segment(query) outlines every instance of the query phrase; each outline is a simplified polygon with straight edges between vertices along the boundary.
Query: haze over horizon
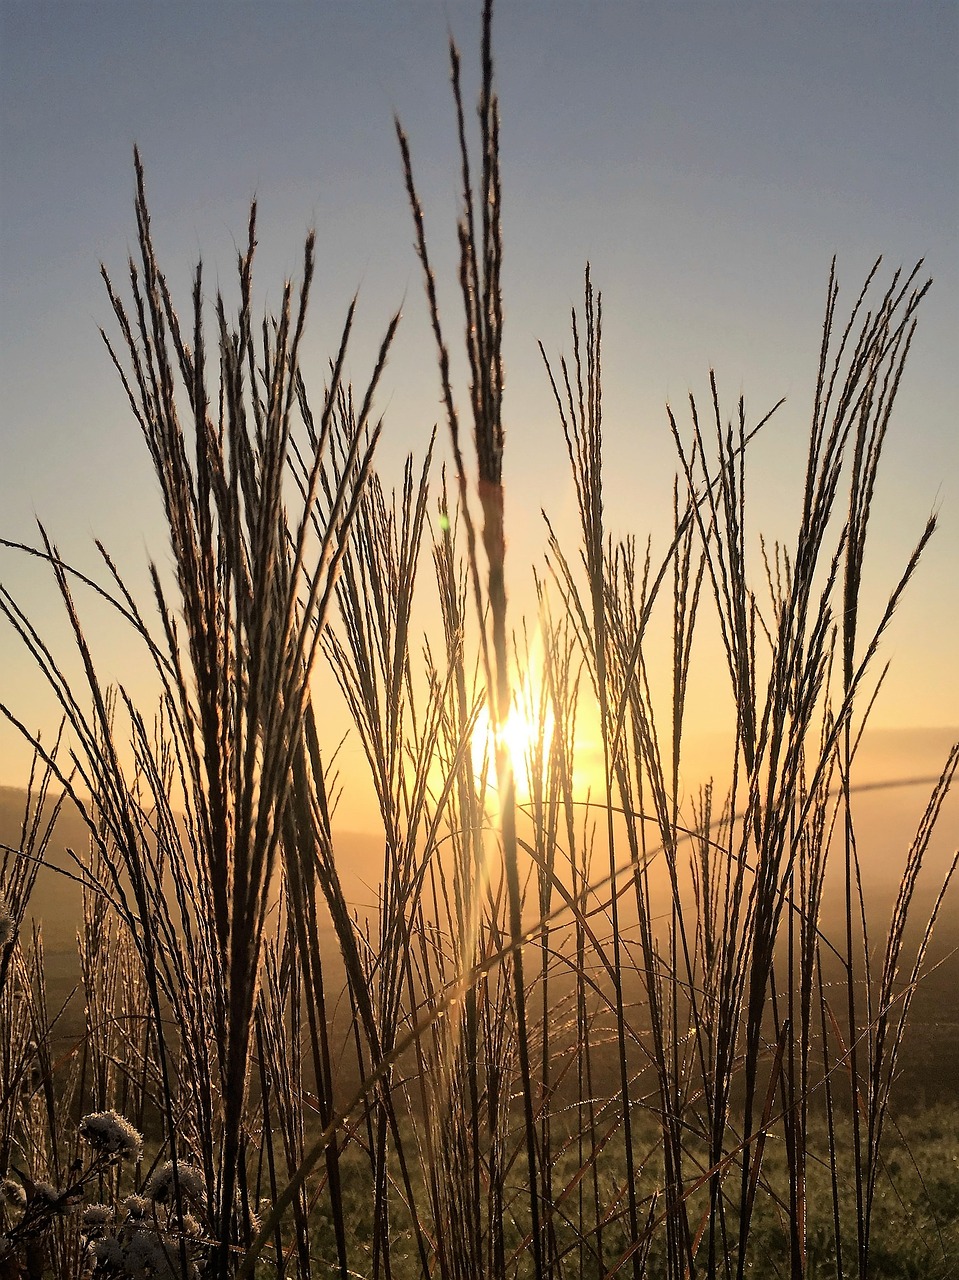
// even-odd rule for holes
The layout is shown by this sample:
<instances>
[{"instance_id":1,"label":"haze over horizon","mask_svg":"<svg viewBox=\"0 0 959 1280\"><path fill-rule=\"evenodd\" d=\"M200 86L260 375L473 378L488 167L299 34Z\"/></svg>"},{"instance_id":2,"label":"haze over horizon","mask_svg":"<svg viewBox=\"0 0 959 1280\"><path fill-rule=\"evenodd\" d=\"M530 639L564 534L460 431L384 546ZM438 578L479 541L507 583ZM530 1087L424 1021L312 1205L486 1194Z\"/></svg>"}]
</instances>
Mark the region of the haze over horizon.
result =
<instances>
[{"instance_id":1,"label":"haze over horizon","mask_svg":"<svg viewBox=\"0 0 959 1280\"><path fill-rule=\"evenodd\" d=\"M959 632L959 434L956 430L959 282L955 211L959 205L959 9L954 5L640 5L501 0L494 19L497 72L503 115L507 401L506 512L515 602L529 601L529 564L541 562L543 506L563 533L576 510L554 406L535 343L569 355L568 308L580 304L585 261L604 297L604 394L609 528L663 545L675 457L662 405L669 400L681 421L689 388L705 401L712 366L729 414L742 391L753 422L784 394L788 400L754 447L751 538L793 536L829 263L838 254L843 314L880 252L887 272L921 258L936 283L925 302L888 441L867 561L866 604L874 621L933 508L941 524L882 647L893 668L874 715L877 728L941 730L959 726L956 636ZM36 544L39 517L69 561L92 570L100 537L141 600L148 557L169 560L150 463L96 329L112 320L97 269L101 258L119 283L134 238L132 144L143 151L156 243L182 311L187 309L191 267L203 255L207 293L235 298L234 259L253 195L259 200L258 300L275 307L284 274L299 275L305 228L318 229L318 272L308 327L305 375L317 391L353 292L361 291L350 370L363 379L392 310L405 312L377 403L386 420L380 465L391 483L409 449L421 459L440 411L433 350L392 122L395 111L409 135L450 334L459 329L453 258L458 175L445 46L449 29L463 50L466 94L473 99L479 6L423 0L351 5L25 5L3 0L0 13L0 375L3 391L0 538ZM9 627L0 632L1 702L49 737L56 710ZM0 548L0 580L61 647L70 638L49 576L21 555ZM84 595L80 605L105 672L142 695L137 656L109 617ZM28 753L14 729L0 725L0 783L24 785Z\"/></svg>"}]
</instances>

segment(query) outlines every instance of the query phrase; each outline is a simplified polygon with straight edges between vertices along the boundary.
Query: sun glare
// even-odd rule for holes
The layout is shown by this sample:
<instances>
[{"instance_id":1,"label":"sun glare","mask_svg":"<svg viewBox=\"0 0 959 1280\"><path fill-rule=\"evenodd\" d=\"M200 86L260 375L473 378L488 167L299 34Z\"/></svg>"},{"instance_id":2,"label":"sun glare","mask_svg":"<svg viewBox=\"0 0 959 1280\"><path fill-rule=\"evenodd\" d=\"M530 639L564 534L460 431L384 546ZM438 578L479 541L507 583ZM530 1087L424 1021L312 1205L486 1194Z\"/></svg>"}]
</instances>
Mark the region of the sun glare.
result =
<instances>
[{"instance_id":1,"label":"sun glare","mask_svg":"<svg viewBox=\"0 0 959 1280\"><path fill-rule=\"evenodd\" d=\"M529 705L523 689L515 697L506 721L500 732L508 753L518 796L528 798L531 790L531 773L535 770L545 769L549 756L554 723L553 711L548 707L541 716L539 709ZM478 779L485 773L487 784L495 788L495 735L488 709L485 705L480 711L473 734L474 761Z\"/></svg>"}]
</instances>

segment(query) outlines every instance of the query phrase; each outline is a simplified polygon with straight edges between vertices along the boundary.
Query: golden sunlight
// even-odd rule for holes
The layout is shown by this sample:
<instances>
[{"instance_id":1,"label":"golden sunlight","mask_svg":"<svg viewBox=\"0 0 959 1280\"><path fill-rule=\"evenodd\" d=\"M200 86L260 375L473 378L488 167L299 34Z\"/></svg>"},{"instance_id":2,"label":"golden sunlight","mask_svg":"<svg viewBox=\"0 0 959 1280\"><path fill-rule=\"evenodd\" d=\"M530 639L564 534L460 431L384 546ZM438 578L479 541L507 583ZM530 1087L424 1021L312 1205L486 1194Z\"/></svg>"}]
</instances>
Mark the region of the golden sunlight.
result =
<instances>
[{"instance_id":1,"label":"golden sunlight","mask_svg":"<svg viewBox=\"0 0 959 1280\"><path fill-rule=\"evenodd\" d=\"M523 686L515 695L505 723L500 731L502 741L507 749L515 780L517 799L529 799L531 789L530 782L532 777L542 777L547 768L554 726L554 718L551 706L534 705L527 686ZM476 777L495 791L495 737L488 706L484 706L479 713L472 737Z\"/></svg>"}]
</instances>

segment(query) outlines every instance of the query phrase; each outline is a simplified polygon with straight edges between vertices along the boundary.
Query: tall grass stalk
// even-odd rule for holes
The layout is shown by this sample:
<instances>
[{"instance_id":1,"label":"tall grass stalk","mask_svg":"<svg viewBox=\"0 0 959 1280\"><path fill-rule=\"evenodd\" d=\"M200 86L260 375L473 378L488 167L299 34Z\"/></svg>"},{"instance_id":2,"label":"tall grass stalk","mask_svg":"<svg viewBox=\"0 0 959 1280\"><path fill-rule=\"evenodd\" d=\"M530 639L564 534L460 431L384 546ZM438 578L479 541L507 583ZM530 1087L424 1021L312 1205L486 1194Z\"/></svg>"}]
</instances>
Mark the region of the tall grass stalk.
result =
<instances>
[{"instance_id":1,"label":"tall grass stalk","mask_svg":"<svg viewBox=\"0 0 959 1280\"><path fill-rule=\"evenodd\" d=\"M537 1148L521 936L522 903L519 879L514 766L504 735L513 700L507 624L505 509L502 467L504 445L502 340L503 314L501 286L502 240L498 101L493 89L492 0L483 3L479 115L481 156L478 190L474 193L460 76L460 59L454 42L450 42L452 80L462 172L463 213L457 228L460 250L460 283L465 313L465 332L477 474L477 492L482 513L482 540L488 566L484 599L471 521L467 527L470 571L474 587L494 732L496 773L508 897L519 1058L522 1082L530 1195L531 1230L535 1275L543 1276L545 1264L538 1190ZM397 121L397 131L439 357L441 381L464 516L469 521L467 488L458 417L450 381L448 354L441 327L420 202L416 192L408 142Z\"/></svg>"}]
</instances>

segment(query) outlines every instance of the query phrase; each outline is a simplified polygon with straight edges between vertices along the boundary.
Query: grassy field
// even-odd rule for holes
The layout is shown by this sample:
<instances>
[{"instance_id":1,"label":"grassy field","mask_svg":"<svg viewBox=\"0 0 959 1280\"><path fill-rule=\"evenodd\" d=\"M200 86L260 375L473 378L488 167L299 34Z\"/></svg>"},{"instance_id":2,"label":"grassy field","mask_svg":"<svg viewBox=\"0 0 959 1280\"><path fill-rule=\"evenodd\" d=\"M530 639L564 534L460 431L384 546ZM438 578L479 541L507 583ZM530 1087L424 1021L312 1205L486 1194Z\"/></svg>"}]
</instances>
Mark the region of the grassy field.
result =
<instances>
[{"instance_id":1,"label":"grassy field","mask_svg":"<svg viewBox=\"0 0 959 1280\"><path fill-rule=\"evenodd\" d=\"M6 838L0 868L0 1280L42 1277L528 1277L950 1276L957 1268L956 968L949 888L956 862L953 784L959 747L945 740L928 777L905 793L895 834L868 766L870 717L882 691L881 645L936 524L918 530L914 553L891 571L882 612L866 617L861 592L883 446L928 283L918 272L872 273L843 313L835 264L830 271L798 525L790 542L766 543L750 521L750 441L776 426L712 399L665 415L677 456L670 531L661 547L606 528L603 498L602 300L587 271L568 361L542 357L578 512L576 529L547 527L541 565L509 564L504 455L499 127L488 4L483 25L478 145L471 146L455 48L450 63L462 156L459 240L466 387L454 385L410 144L397 125L452 463L443 469L435 439L409 461L395 490L378 474L376 394L399 317L392 317L365 385L345 382L352 310L322 389L308 389L299 362L316 255L308 237L301 278L261 326L251 309L256 208L238 262L238 305L206 304L201 266L187 310L178 314L153 247L142 164L136 155L137 255L123 290L103 271L115 324L104 341L154 465L171 543L148 600L134 600L104 548L100 580L80 576L46 536L32 549L62 600L84 677L74 682L10 593L0 589L0 611L45 678L66 725L58 746L38 745L28 792L2 794ZM83 632L84 598L93 590L114 609L157 679L158 705L138 706L103 671ZM365 758L372 835L358 839L333 822L341 779L328 710L334 688ZM700 782L688 781L702 636L730 721ZM535 595L535 623L507 605L520 578ZM59 1012L72 972L79 995ZM39 869L49 857L77 879Z\"/></svg>"}]
</instances>

